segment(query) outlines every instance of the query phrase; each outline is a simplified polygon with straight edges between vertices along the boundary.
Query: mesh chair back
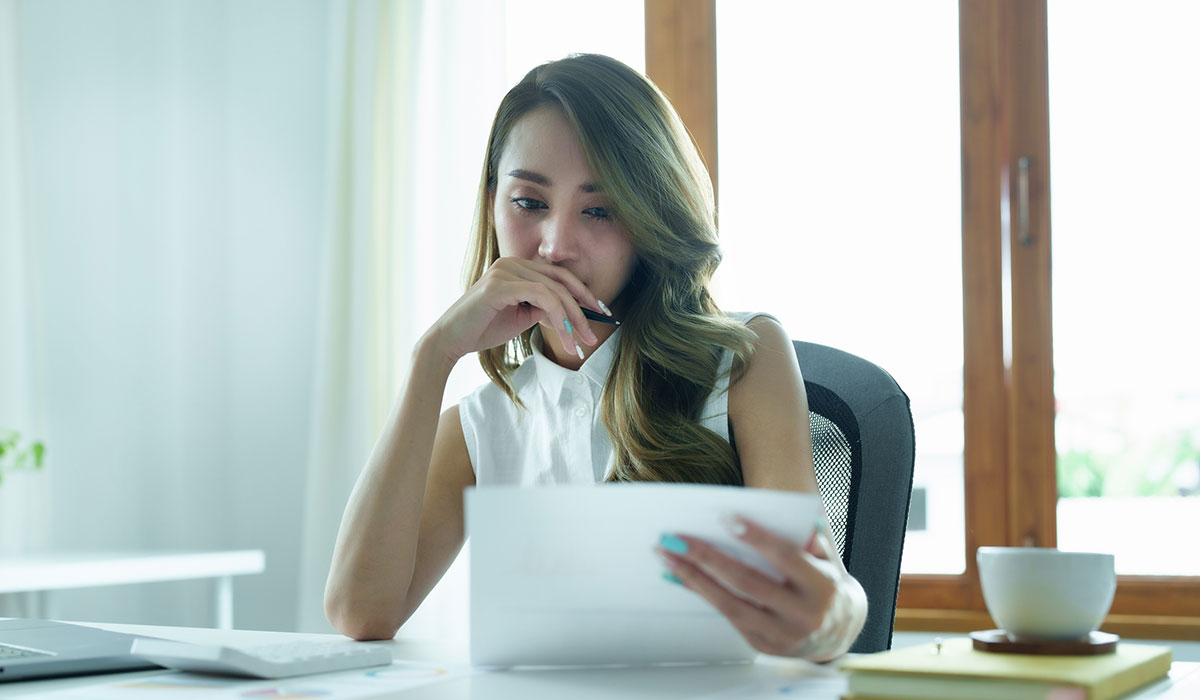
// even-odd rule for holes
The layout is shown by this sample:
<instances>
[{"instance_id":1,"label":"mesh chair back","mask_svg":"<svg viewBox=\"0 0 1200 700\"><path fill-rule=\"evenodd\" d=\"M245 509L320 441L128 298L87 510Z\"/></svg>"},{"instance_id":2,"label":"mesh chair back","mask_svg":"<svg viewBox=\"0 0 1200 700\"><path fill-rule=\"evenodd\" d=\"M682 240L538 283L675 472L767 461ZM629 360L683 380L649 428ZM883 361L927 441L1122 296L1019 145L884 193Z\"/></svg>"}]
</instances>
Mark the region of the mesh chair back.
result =
<instances>
[{"instance_id":1,"label":"mesh chair back","mask_svg":"<svg viewBox=\"0 0 1200 700\"><path fill-rule=\"evenodd\" d=\"M851 651L862 653L882 651L891 647L900 564L911 492L914 455L914 432L908 397L888 373L872 363L844 351L817 344L794 341L808 397L816 477L838 550L849 572L862 584L868 599L868 618Z\"/></svg>"}]
</instances>

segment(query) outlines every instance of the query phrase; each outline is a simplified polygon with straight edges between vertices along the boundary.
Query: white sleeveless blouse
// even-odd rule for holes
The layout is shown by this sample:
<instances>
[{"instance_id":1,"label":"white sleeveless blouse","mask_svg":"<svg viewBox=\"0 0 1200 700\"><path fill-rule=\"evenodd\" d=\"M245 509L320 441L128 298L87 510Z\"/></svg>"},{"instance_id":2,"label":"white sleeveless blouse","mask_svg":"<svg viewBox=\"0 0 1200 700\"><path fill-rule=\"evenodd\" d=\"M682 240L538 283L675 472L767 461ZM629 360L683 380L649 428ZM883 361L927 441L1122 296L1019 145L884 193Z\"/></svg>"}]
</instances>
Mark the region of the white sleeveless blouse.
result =
<instances>
[{"instance_id":1,"label":"white sleeveless blouse","mask_svg":"<svg viewBox=\"0 0 1200 700\"><path fill-rule=\"evenodd\" d=\"M533 352L510 377L526 410L520 410L499 387L489 381L464 398L459 405L460 420L477 485L577 485L603 482L613 467L613 448L600 414L602 391L617 348L620 328L591 354L577 372L559 366L542 354L540 333L533 333ZM729 441L727 394L732 352L725 349L721 358L718 379L701 412L701 424ZM763 313L729 313L744 324Z\"/></svg>"}]
</instances>

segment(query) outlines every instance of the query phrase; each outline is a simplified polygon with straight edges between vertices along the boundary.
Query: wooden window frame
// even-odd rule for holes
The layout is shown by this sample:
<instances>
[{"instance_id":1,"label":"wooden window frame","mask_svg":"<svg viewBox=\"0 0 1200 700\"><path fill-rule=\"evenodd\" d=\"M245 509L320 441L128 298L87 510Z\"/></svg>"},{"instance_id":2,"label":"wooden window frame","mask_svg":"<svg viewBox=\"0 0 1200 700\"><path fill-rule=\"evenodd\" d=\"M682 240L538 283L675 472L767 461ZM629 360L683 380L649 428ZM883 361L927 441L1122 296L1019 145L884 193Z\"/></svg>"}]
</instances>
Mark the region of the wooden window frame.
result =
<instances>
[{"instance_id":1,"label":"wooden window frame","mask_svg":"<svg viewBox=\"0 0 1200 700\"><path fill-rule=\"evenodd\" d=\"M716 23L715 0L645 0L646 72L669 99L692 136L708 169L716 197L718 184L717 151L717 100Z\"/></svg>"},{"instance_id":2,"label":"wooden window frame","mask_svg":"<svg viewBox=\"0 0 1200 700\"><path fill-rule=\"evenodd\" d=\"M964 473L966 568L962 575L902 575L895 623L897 629L960 632L993 627L981 595L974 554L979 545L1055 546L1057 493L1054 419L1050 237L1049 119L1046 0L959 0L964 348ZM716 0L645 0L647 73L669 97L692 134L717 184ZM1113 606L1102 628L1129 637L1200 641L1200 577L1120 576ZM1005 231L1003 221L1019 222L1015 196L1019 158L1028 158L1028 237L1014 225Z\"/></svg>"}]
</instances>

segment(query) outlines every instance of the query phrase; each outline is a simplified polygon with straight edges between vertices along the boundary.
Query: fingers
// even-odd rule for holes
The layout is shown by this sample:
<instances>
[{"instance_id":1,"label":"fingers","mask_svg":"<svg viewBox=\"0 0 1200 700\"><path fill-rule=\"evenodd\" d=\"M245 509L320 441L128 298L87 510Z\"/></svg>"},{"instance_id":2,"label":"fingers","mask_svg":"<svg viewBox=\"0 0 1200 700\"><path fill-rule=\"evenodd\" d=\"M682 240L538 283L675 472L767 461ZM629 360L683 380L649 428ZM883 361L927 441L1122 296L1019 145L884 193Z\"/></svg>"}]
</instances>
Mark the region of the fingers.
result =
<instances>
[{"instance_id":1,"label":"fingers","mask_svg":"<svg viewBox=\"0 0 1200 700\"><path fill-rule=\"evenodd\" d=\"M736 517L727 523L734 536L755 548L784 576L783 581L778 581L739 560L706 541L684 535L664 535L659 552L665 563L686 587L701 595L730 620L756 649L771 654L791 653L803 648L831 617L843 570L829 558L830 546L822 522L803 544L781 537L749 520Z\"/></svg>"},{"instance_id":2,"label":"fingers","mask_svg":"<svg viewBox=\"0 0 1200 700\"><path fill-rule=\"evenodd\" d=\"M762 572L730 556L706 541L684 535L674 536L686 545L686 558L677 555L675 559L681 559L699 567L742 596L764 607L777 610L787 607L787 599L790 594L780 582L773 580Z\"/></svg>"},{"instance_id":3,"label":"fingers","mask_svg":"<svg viewBox=\"0 0 1200 700\"><path fill-rule=\"evenodd\" d=\"M552 307L538 302L546 297L527 291L521 300L539 307L547 313L547 321L554 327L566 332L563 344L567 350L577 349L580 342L596 345L598 340L579 306L581 300L598 309L598 301L584 285L570 272L560 267L513 258L501 258L494 263L495 273L511 281L521 281L534 286L541 286L558 300Z\"/></svg>"},{"instance_id":4,"label":"fingers","mask_svg":"<svg viewBox=\"0 0 1200 700\"><path fill-rule=\"evenodd\" d=\"M787 577L782 581L774 580L762 572L728 555L704 540L683 535L673 536L687 547L676 547L687 550L675 555L675 559L686 561L698 567L713 578L731 588L734 592L768 610L786 622L789 633L796 639L805 637L820 625L829 604L823 594L829 583L820 581L798 585ZM836 585L829 590L836 593Z\"/></svg>"},{"instance_id":5,"label":"fingers","mask_svg":"<svg viewBox=\"0 0 1200 700\"><path fill-rule=\"evenodd\" d=\"M803 547L745 518L736 517L729 520L730 531L739 539L755 548L778 570L783 573L796 597L792 599L793 605L781 610L782 614L792 617L802 624L815 626L830 608L836 595L841 571L838 565L830 561L822 519L818 519L814 532Z\"/></svg>"},{"instance_id":6,"label":"fingers","mask_svg":"<svg viewBox=\"0 0 1200 700\"><path fill-rule=\"evenodd\" d=\"M531 282L544 284L561 299L565 315L572 328L582 340L590 345L596 345L598 340L591 329L590 325L579 306L582 301L595 309L598 302L589 290L571 273L563 268L541 263L531 263L532 267L519 268L518 272ZM567 345L568 350L573 345Z\"/></svg>"},{"instance_id":7,"label":"fingers","mask_svg":"<svg viewBox=\"0 0 1200 700\"><path fill-rule=\"evenodd\" d=\"M829 560L833 557L830 553L832 548L829 537L823 522L819 521L807 543L805 551L812 555L821 559Z\"/></svg>"},{"instance_id":8,"label":"fingers","mask_svg":"<svg viewBox=\"0 0 1200 700\"><path fill-rule=\"evenodd\" d=\"M583 353L576 339L574 324L569 323L568 309L564 307L560 297L544 286L521 280L504 282L498 289L502 290L495 296L506 306L514 304L528 304L531 309L540 313L546 323L555 329L564 348L576 351L582 359Z\"/></svg>"},{"instance_id":9,"label":"fingers","mask_svg":"<svg viewBox=\"0 0 1200 700\"><path fill-rule=\"evenodd\" d=\"M569 270L562 267L540 262L530 262L530 265L547 276L551 277L564 286L575 300L595 311L611 315L601 301L593 295L590 289Z\"/></svg>"},{"instance_id":10,"label":"fingers","mask_svg":"<svg viewBox=\"0 0 1200 700\"><path fill-rule=\"evenodd\" d=\"M770 610L733 593L698 566L675 554L658 549L660 556L683 587L691 590L706 600L731 623L756 650L767 654L785 655L792 644L788 641L796 635L781 619Z\"/></svg>"}]
</instances>

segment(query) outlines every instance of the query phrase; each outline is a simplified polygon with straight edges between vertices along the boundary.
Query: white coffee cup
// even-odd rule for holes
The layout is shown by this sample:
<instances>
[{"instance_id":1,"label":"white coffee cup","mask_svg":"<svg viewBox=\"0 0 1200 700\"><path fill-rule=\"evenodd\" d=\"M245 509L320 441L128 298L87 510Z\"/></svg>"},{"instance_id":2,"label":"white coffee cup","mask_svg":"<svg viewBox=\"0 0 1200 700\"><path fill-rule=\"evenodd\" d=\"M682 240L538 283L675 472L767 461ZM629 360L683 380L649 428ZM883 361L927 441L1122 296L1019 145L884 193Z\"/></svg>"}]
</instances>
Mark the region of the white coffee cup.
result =
<instances>
[{"instance_id":1,"label":"white coffee cup","mask_svg":"<svg viewBox=\"0 0 1200 700\"><path fill-rule=\"evenodd\" d=\"M1052 548L1010 547L980 547L977 551L977 561L983 594L987 609L998 627L1018 640L1066 640L1083 638L1100 626L1111 605L1116 586L1113 554L1060 551Z\"/></svg>"}]
</instances>

